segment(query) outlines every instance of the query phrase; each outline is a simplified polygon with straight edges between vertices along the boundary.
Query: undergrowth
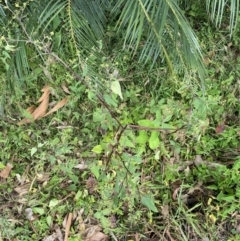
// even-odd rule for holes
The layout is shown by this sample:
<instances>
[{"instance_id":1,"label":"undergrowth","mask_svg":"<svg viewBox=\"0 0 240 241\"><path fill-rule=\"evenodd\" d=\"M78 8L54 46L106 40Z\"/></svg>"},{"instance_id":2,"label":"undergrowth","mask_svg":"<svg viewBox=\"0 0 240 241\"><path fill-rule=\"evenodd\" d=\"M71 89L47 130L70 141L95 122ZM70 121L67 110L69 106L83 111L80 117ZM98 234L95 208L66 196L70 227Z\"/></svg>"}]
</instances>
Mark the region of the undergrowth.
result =
<instances>
[{"instance_id":1,"label":"undergrowth","mask_svg":"<svg viewBox=\"0 0 240 241\"><path fill-rule=\"evenodd\" d=\"M99 229L113 240L240 240L239 232L240 166L240 129L239 125L240 93L237 48L234 37L232 43L222 32L215 36L208 25L204 25L198 35L206 54L205 61L208 71L208 78L205 82L205 92L198 82L194 72L187 76L169 76L160 64L149 71L149 66L142 67L136 62L131 62L128 51L123 51L119 46L108 56L97 61L99 74L93 82L86 67L82 75L78 74L75 67L79 60L71 55L69 60L63 59L72 72L50 55L46 56L46 66L39 68L37 58L32 70L36 75L21 88L16 87L14 96L6 88L2 94L3 101L1 107L0 144L1 148L0 159L1 176L9 163L13 166L7 178L1 178L0 213L0 240L41 240L65 229L68 213L74 214L68 240L87 240L90 230ZM50 106L67 96L68 103L56 113L24 125L18 125L19 121L27 115L25 110L41 97L40 89L46 84L50 84L52 93ZM76 75L88 82L88 87L76 79ZM120 87L111 85L120 82ZM5 88L3 80L0 87Z\"/></svg>"}]
</instances>

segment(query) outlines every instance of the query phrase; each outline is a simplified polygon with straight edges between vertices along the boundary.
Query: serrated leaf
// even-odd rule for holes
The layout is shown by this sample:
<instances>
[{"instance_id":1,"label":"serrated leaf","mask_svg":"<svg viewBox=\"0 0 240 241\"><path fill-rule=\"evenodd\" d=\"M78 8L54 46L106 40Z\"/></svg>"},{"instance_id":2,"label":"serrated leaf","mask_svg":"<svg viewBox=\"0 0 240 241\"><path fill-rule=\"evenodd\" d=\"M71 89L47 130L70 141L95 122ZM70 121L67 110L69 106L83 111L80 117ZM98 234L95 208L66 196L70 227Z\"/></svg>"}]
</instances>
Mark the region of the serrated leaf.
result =
<instances>
[{"instance_id":1,"label":"serrated leaf","mask_svg":"<svg viewBox=\"0 0 240 241\"><path fill-rule=\"evenodd\" d=\"M159 148L160 142L159 137L159 133L155 131L152 131L149 139L149 147L153 150L157 148L158 146Z\"/></svg>"},{"instance_id":2,"label":"serrated leaf","mask_svg":"<svg viewBox=\"0 0 240 241\"><path fill-rule=\"evenodd\" d=\"M123 99L122 94L121 87L119 81L116 80L112 82L111 85L111 90L116 94L122 99Z\"/></svg>"},{"instance_id":3,"label":"serrated leaf","mask_svg":"<svg viewBox=\"0 0 240 241\"><path fill-rule=\"evenodd\" d=\"M102 151L102 146L100 145L96 145L91 151L97 154L100 154Z\"/></svg>"},{"instance_id":4,"label":"serrated leaf","mask_svg":"<svg viewBox=\"0 0 240 241\"><path fill-rule=\"evenodd\" d=\"M154 203L154 202L153 198L147 195L146 195L142 197L141 201L143 205L144 205L150 210L154 212L158 212L158 211Z\"/></svg>"}]
</instances>

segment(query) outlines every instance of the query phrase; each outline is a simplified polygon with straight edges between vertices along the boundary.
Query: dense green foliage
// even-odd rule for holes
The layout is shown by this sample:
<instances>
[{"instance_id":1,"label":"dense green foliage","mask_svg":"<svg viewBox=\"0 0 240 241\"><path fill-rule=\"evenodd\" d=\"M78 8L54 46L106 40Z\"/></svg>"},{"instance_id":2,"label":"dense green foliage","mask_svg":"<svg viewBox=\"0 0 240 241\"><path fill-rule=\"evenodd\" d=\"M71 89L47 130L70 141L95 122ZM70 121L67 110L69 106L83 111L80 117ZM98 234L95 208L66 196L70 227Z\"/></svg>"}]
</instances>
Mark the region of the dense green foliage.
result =
<instances>
[{"instance_id":1,"label":"dense green foliage","mask_svg":"<svg viewBox=\"0 0 240 241\"><path fill-rule=\"evenodd\" d=\"M169 0L159 2L155 0L86 1L82 0L66 1L10 1L0 2L0 23L1 27L0 52L0 84L1 90L0 117L0 189L0 240L40 240L65 231L67 214L74 213L68 240L94 240L92 235L99 234L99 229L113 240L240 240L239 221L240 175L240 127L239 38L238 15L239 1L207 0L201 3ZM67 96L68 102L56 112L46 117L40 116L34 122L18 125L24 117L31 119L31 115L26 109L42 97L41 89L46 85L50 86L50 102L46 104L50 109Z\"/></svg>"}]
</instances>

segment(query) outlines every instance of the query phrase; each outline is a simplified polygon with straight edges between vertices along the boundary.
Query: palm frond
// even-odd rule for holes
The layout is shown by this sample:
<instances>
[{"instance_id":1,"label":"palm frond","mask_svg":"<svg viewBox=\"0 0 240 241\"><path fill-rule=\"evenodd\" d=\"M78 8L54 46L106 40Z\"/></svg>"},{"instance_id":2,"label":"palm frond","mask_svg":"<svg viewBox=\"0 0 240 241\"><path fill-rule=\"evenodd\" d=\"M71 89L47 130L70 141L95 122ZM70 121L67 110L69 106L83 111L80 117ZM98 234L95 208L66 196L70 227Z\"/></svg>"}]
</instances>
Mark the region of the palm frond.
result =
<instances>
[{"instance_id":1,"label":"palm frond","mask_svg":"<svg viewBox=\"0 0 240 241\"><path fill-rule=\"evenodd\" d=\"M229 10L230 10L230 21L229 19L230 30L231 36L236 26L237 22L238 15L239 11L239 0L206 0L206 3L207 11L210 15L211 20L215 23L217 27L220 27L224 13L225 12ZM230 3L230 7L229 5Z\"/></svg>"},{"instance_id":2,"label":"palm frond","mask_svg":"<svg viewBox=\"0 0 240 241\"><path fill-rule=\"evenodd\" d=\"M145 62L153 58L153 62L160 58L166 61L170 70L176 69L186 69L191 68L197 70L201 78L204 79L205 71L202 61L201 51L195 35L175 0L161 0L163 1L149 0L144 1L140 0L131 1L125 0L119 0L116 4L113 10L114 14L119 14L119 9L121 9L119 20L119 29L125 29L125 47L129 48L135 54L137 50L141 49L140 61Z\"/></svg>"}]
</instances>

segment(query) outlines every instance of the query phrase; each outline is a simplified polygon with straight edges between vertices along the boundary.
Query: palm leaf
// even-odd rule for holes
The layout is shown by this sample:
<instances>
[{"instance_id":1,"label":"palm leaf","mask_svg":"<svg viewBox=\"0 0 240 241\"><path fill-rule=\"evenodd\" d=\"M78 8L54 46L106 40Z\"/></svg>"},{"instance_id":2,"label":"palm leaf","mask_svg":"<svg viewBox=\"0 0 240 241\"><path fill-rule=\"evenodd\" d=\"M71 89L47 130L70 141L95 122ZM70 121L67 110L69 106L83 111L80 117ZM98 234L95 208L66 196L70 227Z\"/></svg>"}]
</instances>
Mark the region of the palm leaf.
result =
<instances>
[{"instance_id":1,"label":"palm leaf","mask_svg":"<svg viewBox=\"0 0 240 241\"><path fill-rule=\"evenodd\" d=\"M195 35L175 0L164 0L160 1L152 0L137 0L133 1L123 0L118 0L113 10L114 14L120 14L118 25L119 26L118 30L126 29L124 46L130 50L132 50L133 55L141 48L140 61L146 62L151 59L155 63L159 57L167 62L170 72L175 69L187 71L190 68L197 71L202 80L205 74L205 70L202 61L201 50Z\"/></svg>"},{"instance_id":2,"label":"palm leaf","mask_svg":"<svg viewBox=\"0 0 240 241\"><path fill-rule=\"evenodd\" d=\"M210 15L211 20L214 21L215 21L216 26L219 27L221 26L222 19L224 14L229 6L228 4L230 1L230 18L229 22L230 26L230 32L232 36L232 34L236 26L238 16L239 8L239 0L230 0L232 1L226 0L206 0L206 2L207 10Z\"/></svg>"}]
</instances>

